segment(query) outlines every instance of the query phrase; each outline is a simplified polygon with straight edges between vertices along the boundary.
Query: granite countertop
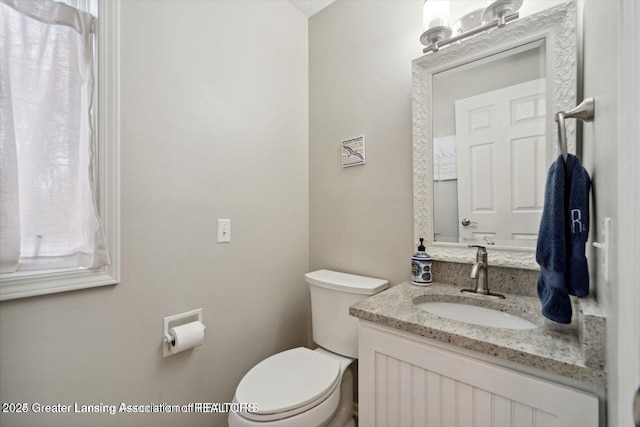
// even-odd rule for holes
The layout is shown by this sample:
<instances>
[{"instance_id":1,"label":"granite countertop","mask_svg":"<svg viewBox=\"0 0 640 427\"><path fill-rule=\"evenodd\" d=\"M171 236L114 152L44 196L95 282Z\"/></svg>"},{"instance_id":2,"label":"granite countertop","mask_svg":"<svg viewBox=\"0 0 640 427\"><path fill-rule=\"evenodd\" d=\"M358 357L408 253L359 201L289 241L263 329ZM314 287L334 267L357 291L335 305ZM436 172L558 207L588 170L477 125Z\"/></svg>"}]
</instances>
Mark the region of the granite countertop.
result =
<instances>
[{"instance_id":1,"label":"granite countertop","mask_svg":"<svg viewBox=\"0 0 640 427\"><path fill-rule=\"evenodd\" d=\"M350 307L350 314L357 318L457 346L480 353L566 377L602 386L606 384L606 375L604 365L604 318L594 302L587 299L572 299L575 320L569 325L559 325L544 318L540 313L541 306L538 298L529 296L505 294L506 298L502 300L461 293L459 286L435 283L428 287L413 286L409 281L372 296ZM427 301L460 302L499 310L526 319L539 326L534 329L522 330L488 327L452 320L432 314L418 308L413 304Z\"/></svg>"}]
</instances>

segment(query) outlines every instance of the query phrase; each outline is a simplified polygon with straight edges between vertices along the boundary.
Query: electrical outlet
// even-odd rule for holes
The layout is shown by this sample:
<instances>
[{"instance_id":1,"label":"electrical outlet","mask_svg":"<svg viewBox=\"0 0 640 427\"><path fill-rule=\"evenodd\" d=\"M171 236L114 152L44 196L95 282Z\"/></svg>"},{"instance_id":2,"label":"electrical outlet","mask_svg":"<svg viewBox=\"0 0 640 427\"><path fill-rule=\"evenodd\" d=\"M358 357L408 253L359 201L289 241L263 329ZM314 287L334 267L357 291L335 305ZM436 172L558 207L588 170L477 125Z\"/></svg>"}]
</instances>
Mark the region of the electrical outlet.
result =
<instances>
[{"instance_id":1,"label":"electrical outlet","mask_svg":"<svg viewBox=\"0 0 640 427\"><path fill-rule=\"evenodd\" d=\"M231 242L231 219L218 219L217 238L217 243L222 243Z\"/></svg>"}]
</instances>

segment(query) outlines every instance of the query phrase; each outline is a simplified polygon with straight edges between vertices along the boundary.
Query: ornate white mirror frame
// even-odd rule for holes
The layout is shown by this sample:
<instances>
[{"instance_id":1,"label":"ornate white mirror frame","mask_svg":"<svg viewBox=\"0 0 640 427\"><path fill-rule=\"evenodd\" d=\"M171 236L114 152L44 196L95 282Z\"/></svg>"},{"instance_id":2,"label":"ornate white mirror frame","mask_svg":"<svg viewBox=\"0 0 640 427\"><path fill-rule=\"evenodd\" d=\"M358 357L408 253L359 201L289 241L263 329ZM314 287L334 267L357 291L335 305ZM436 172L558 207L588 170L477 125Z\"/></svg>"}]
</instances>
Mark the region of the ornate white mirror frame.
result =
<instances>
[{"instance_id":1,"label":"ornate white mirror frame","mask_svg":"<svg viewBox=\"0 0 640 427\"><path fill-rule=\"evenodd\" d=\"M547 114L547 134L557 142L557 128L553 117L555 112L566 111L576 106L577 79L576 6L572 1L515 21L502 28L491 30L416 59L412 62L413 70L413 170L414 202L414 241L424 238L430 255L436 260L468 263L474 261L476 250L459 243L434 242L434 213L433 152L432 95L434 74L532 42L544 40L546 48ZM493 246L488 246L489 262L493 265L530 269L538 269L534 249ZM568 147L573 154L576 150L574 121L568 121L567 125ZM557 143L548 145L557 150Z\"/></svg>"}]
</instances>

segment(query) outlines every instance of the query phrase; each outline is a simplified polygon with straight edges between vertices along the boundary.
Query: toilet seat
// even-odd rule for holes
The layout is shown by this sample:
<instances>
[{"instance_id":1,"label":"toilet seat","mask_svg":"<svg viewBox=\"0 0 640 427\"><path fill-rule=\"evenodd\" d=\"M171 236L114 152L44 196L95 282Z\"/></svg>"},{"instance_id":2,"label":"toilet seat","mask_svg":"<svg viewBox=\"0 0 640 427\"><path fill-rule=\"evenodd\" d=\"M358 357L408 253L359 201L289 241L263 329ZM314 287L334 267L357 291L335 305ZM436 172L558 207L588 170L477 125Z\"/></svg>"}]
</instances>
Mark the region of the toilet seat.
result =
<instances>
[{"instance_id":1,"label":"toilet seat","mask_svg":"<svg viewBox=\"0 0 640 427\"><path fill-rule=\"evenodd\" d=\"M241 381L236 390L235 401L241 403L256 404L257 412L243 412L242 417L257 421L273 421L293 416L306 411L320 404L334 392L340 382L340 363L336 360L320 353L303 347L299 347L276 354L262 361L249 371Z\"/></svg>"}]
</instances>

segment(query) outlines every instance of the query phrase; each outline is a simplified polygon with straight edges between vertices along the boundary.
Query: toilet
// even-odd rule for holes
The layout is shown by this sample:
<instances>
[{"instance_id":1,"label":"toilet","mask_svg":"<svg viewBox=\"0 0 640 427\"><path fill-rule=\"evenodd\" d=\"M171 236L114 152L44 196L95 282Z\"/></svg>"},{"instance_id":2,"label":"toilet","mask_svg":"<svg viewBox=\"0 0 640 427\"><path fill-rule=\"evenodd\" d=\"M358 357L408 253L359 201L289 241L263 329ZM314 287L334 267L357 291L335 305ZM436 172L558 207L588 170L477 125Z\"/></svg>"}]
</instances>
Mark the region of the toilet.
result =
<instances>
[{"instance_id":1,"label":"toilet","mask_svg":"<svg viewBox=\"0 0 640 427\"><path fill-rule=\"evenodd\" d=\"M349 316L349 306L387 288L389 283L384 280L325 270L319 270L305 274L305 280L310 286L313 340L319 347L314 350L302 347L287 350L269 357L256 365L245 375L236 388L234 402L238 408L254 408L249 411L229 412L229 427L295 427L306 426L353 427L353 374L349 367L358 356L357 319Z\"/></svg>"}]
</instances>

